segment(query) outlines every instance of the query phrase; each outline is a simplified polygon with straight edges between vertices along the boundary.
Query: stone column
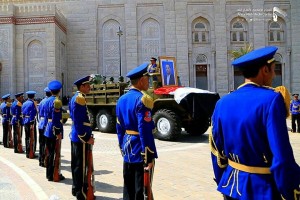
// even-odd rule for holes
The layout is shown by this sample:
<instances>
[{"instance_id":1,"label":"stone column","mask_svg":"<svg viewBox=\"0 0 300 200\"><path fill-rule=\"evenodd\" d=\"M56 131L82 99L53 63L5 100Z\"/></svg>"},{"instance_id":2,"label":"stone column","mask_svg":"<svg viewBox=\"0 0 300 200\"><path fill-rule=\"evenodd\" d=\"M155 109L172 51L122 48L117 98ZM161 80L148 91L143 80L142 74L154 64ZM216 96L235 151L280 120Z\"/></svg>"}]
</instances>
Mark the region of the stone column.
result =
<instances>
[{"instance_id":1,"label":"stone column","mask_svg":"<svg viewBox=\"0 0 300 200\"><path fill-rule=\"evenodd\" d=\"M291 48L291 57L290 55L291 60L290 67L289 65L291 72L291 93L299 93L300 91L300 75L299 77L300 71L300 39L299 35L300 29L300 20L299 22L300 16L300 1L298 0L292 0L291 3L291 25L292 23L293 27L291 30L292 45Z\"/></svg>"},{"instance_id":2,"label":"stone column","mask_svg":"<svg viewBox=\"0 0 300 200\"><path fill-rule=\"evenodd\" d=\"M215 53L216 53L216 64L215 62L216 68L216 78L215 76L216 91L222 95L228 93L228 69L227 62L228 58L227 51L227 37L224 36L224 32L226 35L228 34L226 30L226 12L224 12L226 9L226 4L225 0L215 1L214 11L215 15L215 19L219 19L215 21L215 31L216 39L215 39L217 46Z\"/></svg>"},{"instance_id":3,"label":"stone column","mask_svg":"<svg viewBox=\"0 0 300 200\"><path fill-rule=\"evenodd\" d=\"M177 43L176 44L177 56L176 54L177 65L178 75L180 74L181 85L189 85L188 72L189 64L188 59L188 42L189 44L188 37L188 27L186 27L190 24L187 24L188 19L187 18L187 3L185 2L176 2L175 5L176 16L176 20L175 29L176 27L175 34Z\"/></svg>"},{"instance_id":4,"label":"stone column","mask_svg":"<svg viewBox=\"0 0 300 200\"><path fill-rule=\"evenodd\" d=\"M137 6L135 1L126 1L128 2L124 5L125 7L125 18L126 30L122 30L124 35L122 36L126 38L125 44L126 42L126 47L125 54L126 58L130 58L125 60L127 61L126 62L127 70L125 74L132 69L137 66L138 66L138 51L137 53L138 47L138 37L137 22L136 15L137 17L136 8ZM125 69L123 69L124 73Z\"/></svg>"}]
</instances>

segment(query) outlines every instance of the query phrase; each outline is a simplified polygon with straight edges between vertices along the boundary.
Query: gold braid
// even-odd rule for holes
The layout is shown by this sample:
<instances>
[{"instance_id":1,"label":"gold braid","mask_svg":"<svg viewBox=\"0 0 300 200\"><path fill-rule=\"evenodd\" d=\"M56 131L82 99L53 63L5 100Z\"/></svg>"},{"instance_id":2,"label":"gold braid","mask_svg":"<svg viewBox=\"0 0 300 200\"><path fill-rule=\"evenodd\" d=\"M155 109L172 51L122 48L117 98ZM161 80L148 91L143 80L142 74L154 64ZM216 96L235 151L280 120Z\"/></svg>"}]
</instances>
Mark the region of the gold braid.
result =
<instances>
[{"instance_id":1,"label":"gold braid","mask_svg":"<svg viewBox=\"0 0 300 200\"><path fill-rule=\"evenodd\" d=\"M210 132L209 137L209 141L211 149L212 154L217 157L217 163L220 168L224 168L227 167L227 162L226 164L222 164L221 159L225 161L227 161L226 155L225 157L223 150L222 153L222 154L219 152L214 141L212 136L212 132Z\"/></svg>"}]
</instances>

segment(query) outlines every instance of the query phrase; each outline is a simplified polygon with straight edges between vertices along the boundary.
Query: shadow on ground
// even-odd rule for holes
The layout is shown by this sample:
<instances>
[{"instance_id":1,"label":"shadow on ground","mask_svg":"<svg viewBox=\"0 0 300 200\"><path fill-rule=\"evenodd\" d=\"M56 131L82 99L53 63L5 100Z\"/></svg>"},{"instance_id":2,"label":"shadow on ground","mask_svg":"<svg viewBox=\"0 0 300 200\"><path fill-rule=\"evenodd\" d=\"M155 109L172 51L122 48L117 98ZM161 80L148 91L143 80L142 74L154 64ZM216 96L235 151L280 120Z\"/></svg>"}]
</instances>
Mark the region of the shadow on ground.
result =
<instances>
[{"instance_id":1,"label":"shadow on ground","mask_svg":"<svg viewBox=\"0 0 300 200\"><path fill-rule=\"evenodd\" d=\"M190 144L199 143L208 143L209 141L209 137L208 132L202 135L193 135L189 134L185 131L181 131L183 132L175 139L177 140L171 141L167 141L165 142L172 143L192 143ZM163 142L163 141L156 139L156 142Z\"/></svg>"},{"instance_id":2,"label":"shadow on ground","mask_svg":"<svg viewBox=\"0 0 300 200\"><path fill-rule=\"evenodd\" d=\"M97 191L99 191L105 193L120 193L120 195L123 191L123 187L116 186L109 184L96 181L96 183L95 183Z\"/></svg>"}]
</instances>

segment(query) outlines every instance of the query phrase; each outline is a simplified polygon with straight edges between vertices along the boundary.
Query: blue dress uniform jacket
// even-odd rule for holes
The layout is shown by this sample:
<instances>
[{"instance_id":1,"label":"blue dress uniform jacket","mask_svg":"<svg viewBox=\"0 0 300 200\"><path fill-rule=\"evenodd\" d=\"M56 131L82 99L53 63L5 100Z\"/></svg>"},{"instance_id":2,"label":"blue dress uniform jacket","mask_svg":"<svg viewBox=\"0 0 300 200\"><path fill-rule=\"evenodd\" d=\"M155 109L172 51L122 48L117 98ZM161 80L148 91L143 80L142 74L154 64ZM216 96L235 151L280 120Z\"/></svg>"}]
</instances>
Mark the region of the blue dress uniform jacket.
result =
<instances>
[{"instance_id":1,"label":"blue dress uniform jacket","mask_svg":"<svg viewBox=\"0 0 300 200\"><path fill-rule=\"evenodd\" d=\"M49 138L55 138L57 134L62 134L63 137L62 113L62 103L60 99L59 101L59 98L55 96L50 96L45 103L45 117L47 118L48 122L46 126L44 135Z\"/></svg>"},{"instance_id":2,"label":"blue dress uniform jacket","mask_svg":"<svg viewBox=\"0 0 300 200\"><path fill-rule=\"evenodd\" d=\"M297 195L300 182L300 169L295 161L289 139L286 123L286 110L282 94L275 92L272 88L262 87L252 83L248 83L243 85L235 91L225 96L218 101L212 118L212 135L210 135L210 141L212 149L212 158L215 177L220 192L237 199L250 200L270 199L274 200L283 198L288 200L295 199L295 195ZM236 169L241 167L243 170Z\"/></svg>"},{"instance_id":3,"label":"blue dress uniform jacket","mask_svg":"<svg viewBox=\"0 0 300 200\"><path fill-rule=\"evenodd\" d=\"M38 129L44 129L47 123L47 119L46 121L47 118L45 118L45 102L47 101L48 97L45 97L39 104L38 108L39 118Z\"/></svg>"},{"instance_id":4,"label":"blue dress uniform jacket","mask_svg":"<svg viewBox=\"0 0 300 200\"><path fill-rule=\"evenodd\" d=\"M23 124L28 124L32 122L32 124L35 120L35 116L36 118L37 111L35 103L32 99L28 99L22 106L23 120Z\"/></svg>"},{"instance_id":5,"label":"blue dress uniform jacket","mask_svg":"<svg viewBox=\"0 0 300 200\"><path fill-rule=\"evenodd\" d=\"M157 64L152 64L154 65L151 64L148 69L148 72L151 73L155 73L156 72Z\"/></svg>"},{"instance_id":6,"label":"blue dress uniform jacket","mask_svg":"<svg viewBox=\"0 0 300 200\"><path fill-rule=\"evenodd\" d=\"M69 104L70 116L73 122L72 125L71 133L70 134L70 138L72 142L81 142L85 143L86 142L92 137L92 133L91 126L86 105L85 95L81 92L77 91L73 97L71 99Z\"/></svg>"},{"instance_id":7,"label":"blue dress uniform jacket","mask_svg":"<svg viewBox=\"0 0 300 200\"><path fill-rule=\"evenodd\" d=\"M0 106L0 110L2 115L2 123L6 123L11 121L11 113L10 111L11 107L11 103L9 102L2 102Z\"/></svg>"},{"instance_id":8,"label":"blue dress uniform jacket","mask_svg":"<svg viewBox=\"0 0 300 200\"><path fill-rule=\"evenodd\" d=\"M12 125L16 125L18 123L21 125L23 125L23 121L22 108L22 103L17 100L15 100L12 104L11 108L12 120Z\"/></svg>"},{"instance_id":9,"label":"blue dress uniform jacket","mask_svg":"<svg viewBox=\"0 0 300 200\"><path fill-rule=\"evenodd\" d=\"M290 110L291 114L295 115L299 114L300 116L300 100L299 99L297 100L292 100L290 106Z\"/></svg>"},{"instance_id":10,"label":"blue dress uniform jacket","mask_svg":"<svg viewBox=\"0 0 300 200\"><path fill-rule=\"evenodd\" d=\"M135 88L131 88L127 93L120 97L118 101L116 109L117 121L117 132L119 144L121 150L123 155L124 162L129 163L138 163L143 162L142 153L149 151L153 154L153 158L157 158L157 153L152 132L155 126L151 114L151 109L144 100L145 96L142 92Z\"/></svg>"}]
</instances>

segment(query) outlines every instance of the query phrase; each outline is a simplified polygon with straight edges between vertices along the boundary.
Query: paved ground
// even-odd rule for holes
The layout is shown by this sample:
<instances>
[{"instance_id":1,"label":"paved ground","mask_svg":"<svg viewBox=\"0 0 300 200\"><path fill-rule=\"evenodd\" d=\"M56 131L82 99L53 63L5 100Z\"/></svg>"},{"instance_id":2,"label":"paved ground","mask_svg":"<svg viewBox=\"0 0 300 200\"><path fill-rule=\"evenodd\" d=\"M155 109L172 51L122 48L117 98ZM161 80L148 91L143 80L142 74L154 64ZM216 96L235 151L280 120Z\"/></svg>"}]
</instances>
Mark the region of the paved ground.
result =
<instances>
[{"instance_id":1,"label":"paved ground","mask_svg":"<svg viewBox=\"0 0 300 200\"><path fill-rule=\"evenodd\" d=\"M156 140L159 157L156 164L153 188L155 199L160 200L179 200L183 199L196 200L201 200L222 199L221 195L215 190L216 187L212 179L213 175L210 159L210 149L208 143L208 135L207 133L199 137L194 137L184 134L177 142L167 142ZM48 182L45 176L45 168L39 167L37 159L27 159L24 154L15 154L12 149L7 149L0 145L0 199L11 200L36 200L50 199L53 200L59 199L66 200L71 200L75 199L71 194L70 151L70 143L68 137L70 130L70 121L65 126L65 138L62 144L62 174L67 178L60 183ZM115 134L107 134L94 131L96 141L94 147L94 163L96 183L96 193L97 199L109 200L114 199L122 199L122 160L117 145L117 139ZM296 160L300 164L300 134L290 133L290 138L293 148ZM0 139L2 140L2 133ZM0 133L2 132L1 126Z\"/></svg>"}]
</instances>

